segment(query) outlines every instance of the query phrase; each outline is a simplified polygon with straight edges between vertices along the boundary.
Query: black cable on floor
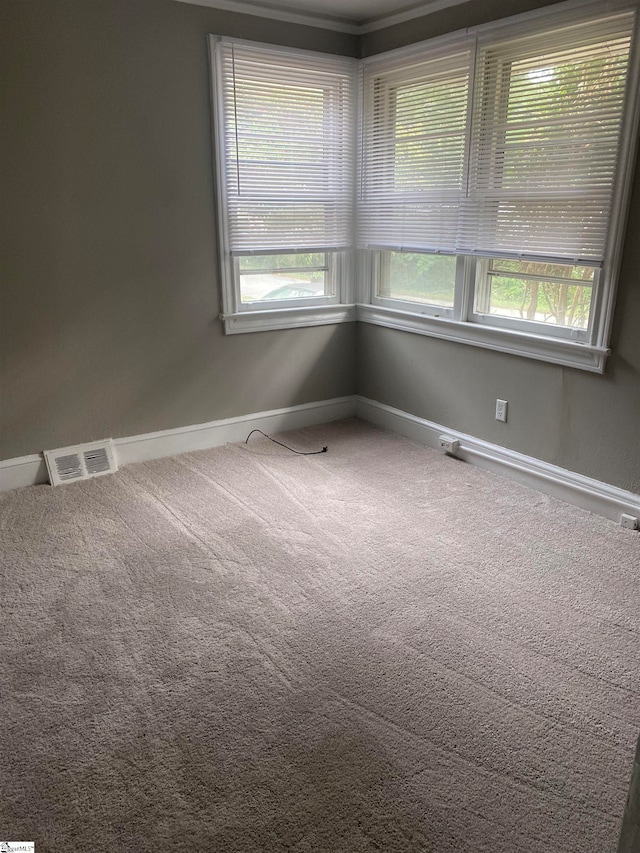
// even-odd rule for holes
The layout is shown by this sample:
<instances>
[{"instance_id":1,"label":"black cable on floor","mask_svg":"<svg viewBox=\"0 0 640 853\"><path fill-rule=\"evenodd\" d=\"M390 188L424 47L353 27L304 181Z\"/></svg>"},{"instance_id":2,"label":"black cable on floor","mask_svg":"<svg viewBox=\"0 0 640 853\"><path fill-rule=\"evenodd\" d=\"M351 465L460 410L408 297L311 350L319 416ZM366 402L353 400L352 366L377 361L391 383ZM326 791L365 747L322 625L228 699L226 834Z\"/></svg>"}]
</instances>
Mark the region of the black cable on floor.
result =
<instances>
[{"instance_id":1,"label":"black cable on floor","mask_svg":"<svg viewBox=\"0 0 640 853\"><path fill-rule=\"evenodd\" d=\"M273 442L298 455L315 455L327 452L328 448L327 446L323 447L322 450L306 452L297 450L271 437L259 429L253 429L247 437L244 444L248 444L249 439L253 433L259 433Z\"/></svg>"}]
</instances>

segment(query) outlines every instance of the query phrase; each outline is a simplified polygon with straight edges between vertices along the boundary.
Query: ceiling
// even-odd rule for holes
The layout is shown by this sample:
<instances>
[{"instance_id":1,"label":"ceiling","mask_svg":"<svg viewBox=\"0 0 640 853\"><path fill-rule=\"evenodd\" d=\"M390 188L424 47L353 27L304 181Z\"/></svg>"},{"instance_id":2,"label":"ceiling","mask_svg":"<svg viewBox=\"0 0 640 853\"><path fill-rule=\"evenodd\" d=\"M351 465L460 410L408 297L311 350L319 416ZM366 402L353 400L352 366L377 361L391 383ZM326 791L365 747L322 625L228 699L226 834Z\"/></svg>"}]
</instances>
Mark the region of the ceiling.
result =
<instances>
[{"instance_id":1,"label":"ceiling","mask_svg":"<svg viewBox=\"0 0 640 853\"><path fill-rule=\"evenodd\" d=\"M185 2L282 20L304 23L355 33L365 32L410 19L429 12L460 4L466 0L406 0L178 0L178 2Z\"/></svg>"}]
</instances>

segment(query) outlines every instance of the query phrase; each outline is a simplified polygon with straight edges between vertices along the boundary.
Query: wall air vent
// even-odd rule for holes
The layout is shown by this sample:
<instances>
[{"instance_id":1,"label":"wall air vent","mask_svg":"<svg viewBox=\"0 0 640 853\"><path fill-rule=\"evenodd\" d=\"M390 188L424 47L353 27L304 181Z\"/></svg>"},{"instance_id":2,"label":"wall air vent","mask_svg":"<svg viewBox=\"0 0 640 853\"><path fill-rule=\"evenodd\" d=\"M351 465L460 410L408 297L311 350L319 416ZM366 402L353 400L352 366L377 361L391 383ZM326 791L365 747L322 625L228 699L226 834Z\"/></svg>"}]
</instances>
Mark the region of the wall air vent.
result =
<instances>
[{"instance_id":1,"label":"wall air vent","mask_svg":"<svg viewBox=\"0 0 640 853\"><path fill-rule=\"evenodd\" d=\"M45 458L51 484L55 486L68 482L87 479L117 471L117 465L112 439L106 439L100 441L52 450L44 451Z\"/></svg>"}]
</instances>

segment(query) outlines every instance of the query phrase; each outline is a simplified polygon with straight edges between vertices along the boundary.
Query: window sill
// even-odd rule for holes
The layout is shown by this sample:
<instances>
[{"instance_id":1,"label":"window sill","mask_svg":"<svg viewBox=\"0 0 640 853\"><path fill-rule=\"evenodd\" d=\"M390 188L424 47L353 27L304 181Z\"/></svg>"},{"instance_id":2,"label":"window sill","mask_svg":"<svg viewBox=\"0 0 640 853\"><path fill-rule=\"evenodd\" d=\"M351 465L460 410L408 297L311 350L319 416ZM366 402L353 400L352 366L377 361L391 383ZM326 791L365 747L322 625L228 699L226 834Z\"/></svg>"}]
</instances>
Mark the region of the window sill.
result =
<instances>
[{"instance_id":1,"label":"window sill","mask_svg":"<svg viewBox=\"0 0 640 853\"><path fill-rule=\"evenodd\" d=\"M350 322L356 320L356 305L334 304L320 307L316 306L289 308L280 308L256 311L246 311L230 314L221 315L225 334L236 334L262 331L266 331Z\"/></svg>"},{"instance_id":2,"label":"window sill","mask_svg":"<svg viewBox=\"0 0 640 853\"><path fill-rule=\"evenodd\" d=\"M607 356L611 350L575 341L554 337L545 337L528 333L442 318L365 304L357 304L357 320L368 323L481 347L598 373L603 373Z\"/></svg>"}]
</instances>

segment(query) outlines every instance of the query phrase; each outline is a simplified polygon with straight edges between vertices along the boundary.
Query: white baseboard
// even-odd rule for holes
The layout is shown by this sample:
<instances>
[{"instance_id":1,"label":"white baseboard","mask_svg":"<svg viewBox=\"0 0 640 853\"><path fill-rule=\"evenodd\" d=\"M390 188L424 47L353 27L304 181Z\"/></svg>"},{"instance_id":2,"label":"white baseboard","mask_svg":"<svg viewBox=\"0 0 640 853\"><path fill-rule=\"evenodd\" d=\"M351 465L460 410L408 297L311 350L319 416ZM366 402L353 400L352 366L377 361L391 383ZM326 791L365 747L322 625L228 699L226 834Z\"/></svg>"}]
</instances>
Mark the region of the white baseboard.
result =
<instances>
[{"instance_id":1,"label":"white baseboard","mask_svg":"<svg viewBox=\"0 0 640 853\"><path fill-rule=\"evenodd\" d=\"M354 416L356 407L355 397L349 396L219 420L213 422L129 437L113 439L119 466L160 458L244 440L252 429L261 429L266 432L281 432L343 419ZM42 453L28 456L0 461L0 492L49 481Z\"/></svg>"},{"instance_id":2,"label":"white baseboard","mask_svg":"<svg viewBox=\"0 0 640 853\"><path fill-rule=\"evenodd\" d=\"M296 429L355 416L355 398L350 396L235 417L187 427L124 438L114 439L119 464L123 465L217 446L231 442L243 441L252 429L261 429L266 432L278 432Z\"/></svg>"},{"instance_id":3,"label":"white baseboard","mask_svg":"<svg viewBox=\"0 0 640 853\"><path fill-rule=\"evenodd\" d=\"M48 474L43 454L33 454L31 455L0 461L0 492L40 483L48 482Z\"/></svg>"},{"instance_id":4,"label":"white baseboard","mask_svg":"<svg viewBox=\"0 0 640 853\"><path fill-rule=\"evenodd\" d=\"M405 436L419 443L439 449L439 436L445 434L461 442L456 457L477 466L503 475L537 490L618 522L623 513L640 518L640 496L537 459L482 440L363 397L350 396L246 415L142 435L114 439L118 462L120 466L244 440L251 430L257 428L267 432L280 432L357 416L376 425ZM46 466L41 453L0 462L0 492L48 481Z\"/></svg>"},{"instance_id":5,"label":"white baseboard","mask_svg":"<svg viewBox=\"0 0 640 853\"><path fill-rule=\"evenodd\" d=\"M367 398L357 397L355 415L374 424L402 435L422 444L439 449L439 436L444 434L458 440L460 444L456 457L482 468L498 473L518 482L619 523L623 513L640 518L640 495L610 485L474 437L426 420Z\"/></svg>"}]
</instances>

